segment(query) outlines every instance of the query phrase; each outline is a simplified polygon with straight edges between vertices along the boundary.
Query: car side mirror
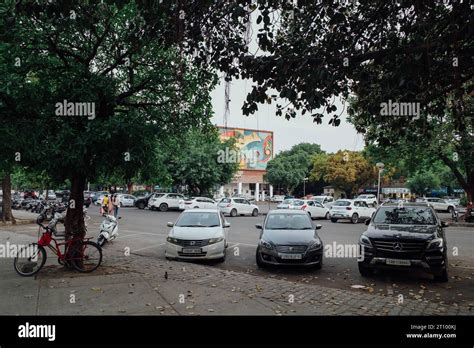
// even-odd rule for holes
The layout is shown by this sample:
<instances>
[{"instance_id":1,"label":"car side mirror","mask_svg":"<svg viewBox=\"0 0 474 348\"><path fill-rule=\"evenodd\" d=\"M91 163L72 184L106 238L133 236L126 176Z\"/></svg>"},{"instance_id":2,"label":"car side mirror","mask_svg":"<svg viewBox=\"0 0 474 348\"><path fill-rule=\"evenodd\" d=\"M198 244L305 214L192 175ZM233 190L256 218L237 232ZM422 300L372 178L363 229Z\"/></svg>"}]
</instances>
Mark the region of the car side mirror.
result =
<instances>
[{"instance_id":1,"label":"car side mirror","mask_svg":"<svg viewBox=\"0 0 474 348\"><path fill-rule=\"evenodd\" d=\"M255 225L257 229L262 229L262 224L257 224Z\"/></svg>"},{"instance_id":2,"label":"car side mirror","mask_svg":"<svg viewBox=\"0 0 474 348\"><path fill-rule=\"evenodd\" d=\"M322 225L320 224L316 224L316 228L314 229L318 230L322 228Z\"/></svg>"},{"instance_id":3,"label":"car side mirror","mask_svg":"<svg viewBox=\"0 0 474 348\"><path fill-rule=\"evenodd\" d=\"M367 219L365 222L365 225L369 225L371 221L371 219Z\"/></svg>"},{"instance_id":4,"label":"car side mirror","mask_svg":"<svg viewBox=\"0 0 474 348\"><path fill-rule=\"evenodd\" d=\"M168 222L167 225L169 227L173 227L174 225L174 223L170 222Z\"/></svg>"},{"instance_id":5,"label":"car side mirror","mask_svg":"<svg viewBox=\"0 0 474 348\"><path fill-rule=\"evenodd\" d=\"M444 227L448 227L449 225L449 223L445 221L441 221L441 226Z\"/></svg>"},{"instance_id":6,"label":"car side mirror","mask_svg":"<svg viewBox=\"0 0 474 348\"><path fill-rule=\"evenodd\" d=\"M229 222L225 221L224 224L224 228L229 228L231 225Z\"/></svg>"}]
</instances>

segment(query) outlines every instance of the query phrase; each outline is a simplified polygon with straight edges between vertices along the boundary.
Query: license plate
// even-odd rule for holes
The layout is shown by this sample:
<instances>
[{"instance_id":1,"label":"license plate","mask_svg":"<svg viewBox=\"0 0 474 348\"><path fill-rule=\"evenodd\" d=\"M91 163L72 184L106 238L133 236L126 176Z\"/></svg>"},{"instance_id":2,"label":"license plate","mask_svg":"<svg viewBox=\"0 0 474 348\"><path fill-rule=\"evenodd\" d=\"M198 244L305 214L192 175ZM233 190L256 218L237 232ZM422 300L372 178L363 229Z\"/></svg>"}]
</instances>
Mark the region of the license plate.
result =
<instances>
[{"instance_id":1,"label":"license plate","mask_svg":"<svg viewBox=\"0 0 474 348\"><path fill-rule=\"evenodd\" d=\"M409 266L411 265L411 264L410 260L391 259L386 259L386 264L391 265Z\"/></svg>"},{"instance_id":2,"label":"license plate","mask_svg":"<svg viewBox=\"0 0 474 348\"><path fill-rule=\"evenodd\" d=\"M300 254L281 254L279 255L281 259L292 259L290 260L298 259L302 259L302 255Z\"/></svg>"},{"instance_id":3,"label":"license plate","mask_svg":"<svg viewBox=\"0 0 474 348\"><path fill-rule=\"evenodd\" d=\"M343 215L341 214L332 214L332 216L337 216L338 217Z\"/></svg>"},{"instance_id":4,"label":"license plate","mask_svg":"<svg viewBox=\"0 0 474 348\"><path fill-rule=\"evenodd\" d=\"M194 254L201 253L201 248L183 248L182 251L184 253L190 254Z\"/></svg>"}]
</instances>

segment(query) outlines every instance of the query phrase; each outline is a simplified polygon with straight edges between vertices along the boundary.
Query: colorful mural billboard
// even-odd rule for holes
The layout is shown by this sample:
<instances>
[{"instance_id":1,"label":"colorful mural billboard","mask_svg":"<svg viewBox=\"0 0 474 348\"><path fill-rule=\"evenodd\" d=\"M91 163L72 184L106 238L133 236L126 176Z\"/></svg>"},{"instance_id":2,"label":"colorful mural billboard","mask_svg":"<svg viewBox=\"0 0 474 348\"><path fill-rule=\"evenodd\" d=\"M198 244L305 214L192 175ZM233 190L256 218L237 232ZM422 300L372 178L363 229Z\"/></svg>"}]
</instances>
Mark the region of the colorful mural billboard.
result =
<instances>
[{"instance_id":1,"label":"colorful mural billboard","mask_svg":"<svg viewBox=\"0 0 474 348\"><path fill-rule=\"evenodd\" d=\"M236 146L239 152L236 157L236 160L240 163L239 168L241 170L266 170L267 162L273 158L273 132L260 130L236 128L229 128L219 127L221 140L232 138L236 139Z\"/></svg>"}]
</instances>

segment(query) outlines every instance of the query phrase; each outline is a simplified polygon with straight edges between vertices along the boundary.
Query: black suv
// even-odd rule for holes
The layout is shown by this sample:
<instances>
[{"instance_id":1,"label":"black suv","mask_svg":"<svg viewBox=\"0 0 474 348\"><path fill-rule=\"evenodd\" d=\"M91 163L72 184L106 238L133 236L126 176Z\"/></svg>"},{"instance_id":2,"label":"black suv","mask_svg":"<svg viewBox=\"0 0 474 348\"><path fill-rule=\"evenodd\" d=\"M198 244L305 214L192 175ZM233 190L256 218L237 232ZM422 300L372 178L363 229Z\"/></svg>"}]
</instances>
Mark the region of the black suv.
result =
<instances>
[{"instance_id":1,"label":"black suv","mask_svg":"<svg viewBox=\"0 0 474 348\"><path fill-rule=\"evenodd\" d=\"M148 202L150 198L153 194L154 193L149 193L142 197L141 197L136 200L135 201L135 206L140 209L144 209L148 206Z\"/></svg>"},{"instance_id":2,"label":"black suv","mask_svg":"<svg viewBox=\"0 0 474 348\"><path fill-rule=\"evenodd\" d=\"M358 261L359 270L362 276L370 276L375 269L385 269L389 268L402 269L420 269L433 274L436 281L444 282L448 281L448 272L447 247L444 229L448 224L440 220L433 208L425 203L404 203L394 204L388 203L379 207L371 219L366 222L368 229L360 236L361 256Z\"/></svg>"}]
</instances>

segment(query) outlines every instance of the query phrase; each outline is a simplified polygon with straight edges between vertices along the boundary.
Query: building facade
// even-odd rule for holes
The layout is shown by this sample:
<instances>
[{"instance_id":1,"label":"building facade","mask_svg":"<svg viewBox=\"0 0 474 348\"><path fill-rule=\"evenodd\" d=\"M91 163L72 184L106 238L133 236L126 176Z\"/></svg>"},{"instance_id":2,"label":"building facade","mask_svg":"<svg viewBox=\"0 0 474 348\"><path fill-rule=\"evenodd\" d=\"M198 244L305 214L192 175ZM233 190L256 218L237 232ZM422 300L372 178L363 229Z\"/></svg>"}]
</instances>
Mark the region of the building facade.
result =
<instances>
[{"instance_id":1,"label":"building facade","mask_svg":"<svg viewBox=\"0 0 474 348\"><path fill-rule=\"evenodd\" d=\"M273 132L269 131L251 129L223 127L219 127L221 140L235 139L236 154L233 150L226 150L226 153L221 154L224 160L235 161L239 164L239 168L232 181L228 184L220 187L220 196L242 195L250 197L254 197L256 201L263 200L267 197L273 197L273 187L263 180L268 162L273 158L274 151L273 148L274 143Z\"/></svg>"}]
</instances>

